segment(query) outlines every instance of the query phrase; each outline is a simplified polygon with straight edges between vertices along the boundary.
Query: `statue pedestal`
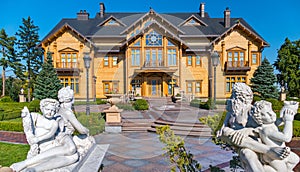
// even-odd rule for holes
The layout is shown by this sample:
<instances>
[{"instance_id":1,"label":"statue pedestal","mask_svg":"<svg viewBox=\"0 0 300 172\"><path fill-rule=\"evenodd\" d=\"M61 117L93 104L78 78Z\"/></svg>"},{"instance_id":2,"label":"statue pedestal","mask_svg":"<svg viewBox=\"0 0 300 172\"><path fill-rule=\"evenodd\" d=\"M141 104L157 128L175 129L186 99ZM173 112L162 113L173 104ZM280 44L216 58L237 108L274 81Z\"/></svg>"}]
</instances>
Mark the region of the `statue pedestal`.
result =
<instances>
[{"instance_id":1,"label":"statue pedestal","mask_svg":"<svg viewBox=\"0 0 300 172\"><path fill-rule=\"evenodd\" d=\"M106 112L106 117L105 132L114 133L120 133L122 130L121 114L120 113L124 110L120 109L117 109L119 108L114 105L108 109L103 111L105 114Z\"/></svg>"},{"instance_id":2,"label":"statue pedestal","mask_svg":"<svg viewBox=\"0 0 300 172\"><path fill-rule=\"evenodd\" d=\"M280 93L280 101L285 101L286 99L286 93Z\"/></svg>"},{"instance_id":3,"label":"statue pedestal","mask_svg":"<svg viewBox=\"0 0 300 172\"><path fill-rule=\"evenodd\" d=\"M19 102L26 102L26 98L25 98L24 94L19 94Z\"/></svg>"}]
</instances>

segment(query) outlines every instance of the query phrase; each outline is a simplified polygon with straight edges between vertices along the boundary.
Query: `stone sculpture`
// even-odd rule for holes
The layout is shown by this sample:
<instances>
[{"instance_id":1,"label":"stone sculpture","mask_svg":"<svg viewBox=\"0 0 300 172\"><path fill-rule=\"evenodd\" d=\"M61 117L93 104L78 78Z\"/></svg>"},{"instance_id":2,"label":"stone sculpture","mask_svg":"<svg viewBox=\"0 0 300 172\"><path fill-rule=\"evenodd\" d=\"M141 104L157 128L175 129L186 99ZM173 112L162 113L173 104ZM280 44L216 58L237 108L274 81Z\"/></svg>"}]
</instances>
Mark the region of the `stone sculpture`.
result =
<instances>
[{"instance_id":1,"label":"stone sculpture","mask_svg":"<svg viewBox=\"0 0 300 172\"><path fill-rule=\"evenodd\" d=\"M260 133L264 127L261 123L257 123L254 116L260 116L268 114L274 115L270 110L266 113L263 111L253 110L258 108L259 104L253 105L251 104L253 100L253 94L249 86L243 83L236 83L233 87L232 94L229 100L228 100L226 108L227 112L222 129L216 134L220 139L226 142L239 154L242 165L247 172L267 172L282 171L272 165L275 162L280 162L285 165L284 171L291 171L294 164L299 162L299 157L293 153L283 144L286 141L274 141L278 144L271 144L272 141L267 139L266 135ZM283 118L274 119L274 116L272 116L272 125L274 130L278 130L277 126L285 122L286 127L290 129L289 122L295 114L295 112L291 110L283 110L282 113ZM287 136L285 137L290 137L291 133L292 132L280 133ZM264 161L259 157L264 157L270 161ZM285 107L285 109L289 109L289 107ZM271 106L265 106L269 108Z\"/></svg>"},{"instance_id":2,"label":"stone sculpture","mask_svg":"<svg viewBox=\"0 0 300 172\"><path fill-rule=\"evenodd\" d=\"M61 89L58 94L58 97L61 104L55 99L43 99L40 103L40 108L43 115L36 113L30 113L26 106L22 111L21 116L23 119L23 125L25 134L30 147L26 160L12 164L11 167L15 172L24 171L49 171L47 170L56 171L70 171L63 168L74 164L82 159L95 142L94 137L88 136L89 130L83 126L81 124L76 118L72 110L71 109L74 98L73 90L68 87ZM82 135L78 137L72 135L75 129Z\"/></svg>"}]
</instances>

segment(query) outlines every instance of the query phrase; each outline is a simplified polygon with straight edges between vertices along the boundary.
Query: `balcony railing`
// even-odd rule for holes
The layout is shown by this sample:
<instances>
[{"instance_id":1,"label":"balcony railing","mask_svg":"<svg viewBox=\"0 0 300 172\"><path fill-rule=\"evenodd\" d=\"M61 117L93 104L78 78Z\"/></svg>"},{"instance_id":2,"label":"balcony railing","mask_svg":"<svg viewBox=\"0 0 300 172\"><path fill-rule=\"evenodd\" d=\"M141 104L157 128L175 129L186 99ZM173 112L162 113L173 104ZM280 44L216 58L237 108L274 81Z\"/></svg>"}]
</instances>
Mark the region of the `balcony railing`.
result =
<instances>
[{"instance_id":1,"label":"balcony railing","mask_svg":"<svg viewBox=\"0 0 300 172\"><path fill-rule=\"evenodd\" d=\"M79 63L75 62L56 62L56 68L60 68L69 69L79 68Z\"/></svg>"},{"instance_id":2,"label":"balcony railing","mask_svg":"<svg viewBox=\"0 0 300 172\"><path fill-rule=\"evenodd\" d=\"M225 63L225 67L226 71L249 71L251 69L249 65L249 62L243 61L228 61Z\"/></svg>"},{"instance_id":3,"label":"balcony railing","mask_svg":"<svg viewBox=\"0 0 300 172\"><path fill-rule=\"evenodd\" d=\"M152 68L155 67L153 68L160 67L165 67L164 62L162 61L151 61L153 62L149 61L145 61L144 64L143 68L144 67L148 68Z\"/></svg>"}]
</instances>

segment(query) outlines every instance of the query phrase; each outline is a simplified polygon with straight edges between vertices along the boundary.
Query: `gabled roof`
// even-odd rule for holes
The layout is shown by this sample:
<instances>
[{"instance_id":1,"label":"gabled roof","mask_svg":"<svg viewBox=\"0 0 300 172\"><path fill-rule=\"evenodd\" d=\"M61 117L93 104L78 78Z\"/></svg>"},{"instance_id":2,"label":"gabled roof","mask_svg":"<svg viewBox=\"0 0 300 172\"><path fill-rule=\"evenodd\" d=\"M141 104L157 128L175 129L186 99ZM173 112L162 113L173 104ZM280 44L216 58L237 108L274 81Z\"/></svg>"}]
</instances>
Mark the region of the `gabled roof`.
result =
<instances>
[{"instance_id":1,"label":"gabled roof","mask_svg":"<svg viewBox=\"0 0 300 172\"><path fill-rule=\"evenodd\" d=\"M151 17L149 16L154 15L160 18L161 20L166 22L167 23L176 30L178 30L178 32L183 33L185 32L182 31L177 27L173 24L157 13L152 9L150 9L150 11L137 20L128 27L122 32L120 33L123 34L125 33L132 28L134 28L136 24L140 22L140 21L144 21L146 17Z\"/></svg>"},{"instance_id":2,"label":"gabled roof","mask_svg":"<svg viewBox=\"0 0 300 172\"><path fill-rule=\"evenodd\" d=\"M213 40L211 44L215 44L219 41L225 36L232 31L237 28L241 28L242 30L247 32L256 39L260 41L261 41L263 47L264 46L269 46L269 42L268 44L255 30L242 19L241 18L237 20L235 20L234 24L214 40Z\"/></svg>"},{"instance_id":3,"label":"gabled roof","mask_svg":"<svg viewBox=\"0 0 300 172\"><path fill-rule=\"evenodd\" d=\"M175 34L171 32L165 27L156 21L155 20L153 21L147 26L141 29L139 33L131 37L122 44L122 46L123 46L129 42L135 39L143 34L149 30L154 26L156 26L163 30L163 31L171 36L178 41L184 44L184 45L188 45L184 41Z\"/></svg>"},{"instance_id":4,"label":"gabled roof","mask_svg":"<svg viewBox=\"0 0 300 172\"><path fill-rule=\"evenodd\" d=\"M241 29L252 36L260 42L262 42L262 46L270 46L248 23L241 18L230 18L230 28L224 28L224 18L211 18L206 13L205 17L201 17L199 13L164 13L158 14L152 8L149 12L143 13L138 12L130 13L105 13L103 17L98 16L97 14L95 18L90 18L87 20L77 20L76 18L70 19L62 19L45 37L42 41L42 43L46 43L54 38L65 29L69 29L86 41L92 44L91 38L112 37L120 39L120 42L128 42L127 37L128 31L134 29L140 22L152 17L153 18L152 23L144 28L139 28L142 30L146 30L153 26L160 27L179 41L182 41L182 38L190 37L209 38L214 41L211 43L215 44L234 29ZM203 25L189 26L183 24L191 19L197 20ZM104 25L104 23L112 19L114 19L121 24L117 26ZM177 33L173 33L176 29Z\"/></svg>"}]
</instances>

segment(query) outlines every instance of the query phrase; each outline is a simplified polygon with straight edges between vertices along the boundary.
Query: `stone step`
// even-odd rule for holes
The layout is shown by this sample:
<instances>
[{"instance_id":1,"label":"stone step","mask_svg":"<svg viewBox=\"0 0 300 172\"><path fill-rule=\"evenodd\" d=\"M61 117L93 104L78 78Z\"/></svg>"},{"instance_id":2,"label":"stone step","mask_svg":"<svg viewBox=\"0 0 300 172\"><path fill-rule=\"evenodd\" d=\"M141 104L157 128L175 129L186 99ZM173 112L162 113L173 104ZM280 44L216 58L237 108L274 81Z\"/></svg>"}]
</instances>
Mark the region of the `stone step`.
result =
<instances>
[{"instance_id":1,"label":"stone step","mask_svg":"<svg viewBox=\"0 0 300 172\"><path fill-rule=\"evenodd\" d=\"M209 127L207 125L199 123L190 123L184 122L174 121L170 121L159 119L155 121L155 124L167 125L172 126L184 126L189 127L194 126L192 127L197 127L201 128L201 127L205 128Z\"/></svg>"},{"instance_id":2,"label":"stone step","mask_svg":"<svg viewBox=\"0 0 300 172\"><path fill-rule=\"evenodd\" d=\"M187 131L183 131L173 130L173 131L175 135L186 136L202 137L210 137L213 136L209 133L211 132L199 132ZM150 132L156 132L156 129L154 128L152 128L147 130Z\"/></svg>"},{"instance_id":3,"label":"stone step","mask_svg":"<svg viewBox=\"0 0 300 172\"><path fill-rule=\"evenodd\" d=\"M146 132L152 127L122 127L122 132Z\"/></svg>"},{"instance_id":4,"label":"stone step","mask_svg":"<svg viewBox=\"0 0 300 172\"><path fill-rule=\"evenodd\" d=\"M209 132L210 134L211 130L209 127L202 127L186 126L181 126L171 125L170 128L171 130L184 131L202 132ZM156 124L152 124L151 127L154 128L161 126L163 125L158 124L154 123Z\"/></svg>"}]
</instances>

